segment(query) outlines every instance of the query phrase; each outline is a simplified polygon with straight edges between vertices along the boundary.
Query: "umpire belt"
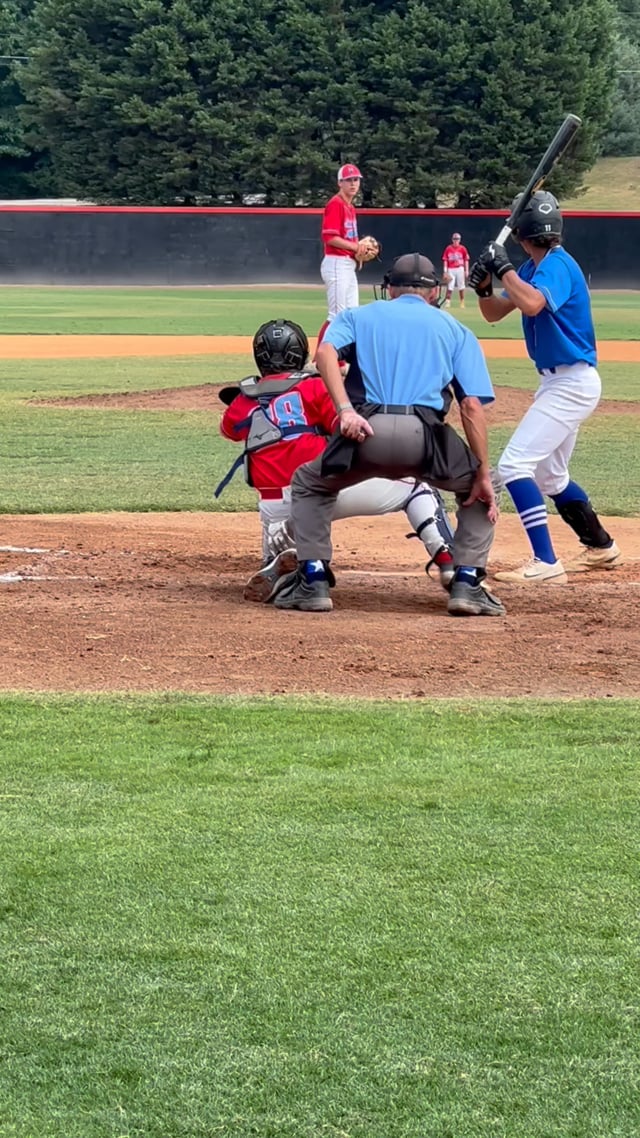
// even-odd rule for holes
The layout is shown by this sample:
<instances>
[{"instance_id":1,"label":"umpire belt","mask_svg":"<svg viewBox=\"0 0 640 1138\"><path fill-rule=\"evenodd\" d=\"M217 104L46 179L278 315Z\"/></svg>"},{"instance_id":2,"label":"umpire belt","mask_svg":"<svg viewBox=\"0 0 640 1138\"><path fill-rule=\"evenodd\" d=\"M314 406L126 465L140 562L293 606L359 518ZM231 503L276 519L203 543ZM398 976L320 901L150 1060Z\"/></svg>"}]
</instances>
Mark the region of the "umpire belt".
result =
<instances>
[{"instance_id":1,"label":"umpire belt","mask_svg":"<svg viewBox=\"0 0 640 1138\"><path fill-rule=\"evenodd\" d=\"M408 415L413 415L416 413L414 405L377 404L376 403L374 414Z\"/></svg>"}]
</instances>

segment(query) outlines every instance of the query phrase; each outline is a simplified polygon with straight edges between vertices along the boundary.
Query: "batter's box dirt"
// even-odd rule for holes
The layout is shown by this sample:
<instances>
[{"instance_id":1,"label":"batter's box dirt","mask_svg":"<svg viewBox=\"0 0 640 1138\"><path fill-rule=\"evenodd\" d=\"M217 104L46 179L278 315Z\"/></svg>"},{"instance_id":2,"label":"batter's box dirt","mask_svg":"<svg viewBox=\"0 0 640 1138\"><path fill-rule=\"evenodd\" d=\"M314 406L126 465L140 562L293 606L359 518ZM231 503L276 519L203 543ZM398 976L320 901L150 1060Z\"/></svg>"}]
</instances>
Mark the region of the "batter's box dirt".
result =
<instances>
[{"instance_id":1,"label":"batter's box dirt","mask_svg":"<svg viewBox=\"0 0 640 1138\"><path fill-rule=\"evenodd\" d=\"M640 523L627 519L605 520L627 557L622 568L574 577L568 586L494 586L508 608L506 618L450 618L439 583L427 579L417 542L407 542L404 515L347 520L334 525L336 573L335 610L332 614L287 613L242 601L242 585L256 565L260 531L256 514L180 514L3 517L0 557L3 651L0 657L0 688L7 690L158 691L259 694L304 693L391 698L532 696L637 696L640 691L640 657L636 615L640 593ZM499 519L492 563L494 570L524 560L528 549L519 522L512 516ZM555 516L551 524L561 556L575 549L575 541Z\"/></svg>"}]
</instances>

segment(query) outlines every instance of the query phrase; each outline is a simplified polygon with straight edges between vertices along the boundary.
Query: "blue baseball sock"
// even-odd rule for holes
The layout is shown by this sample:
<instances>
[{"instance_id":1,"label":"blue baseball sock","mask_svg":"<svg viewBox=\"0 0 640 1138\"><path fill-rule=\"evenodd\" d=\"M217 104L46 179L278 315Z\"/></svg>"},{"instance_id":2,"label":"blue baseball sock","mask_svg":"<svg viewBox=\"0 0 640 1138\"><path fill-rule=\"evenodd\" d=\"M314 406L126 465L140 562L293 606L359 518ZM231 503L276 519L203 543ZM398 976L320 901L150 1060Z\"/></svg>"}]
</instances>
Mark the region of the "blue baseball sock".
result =
<instances>
[{"instance_id":1,"label":"blue baseball sock","mask_svg":"<svg viewBox=\"0 0 640 1138\"><path fill-rule=\"evenodd\" d=\"M323 561L319 559L303 561L301 568L305 579L309 584L315 581L326 580L327 576L325 566Z\"/></svg>"},{"instance_id":2,"label":"blue baseball sock","mask_svg":"<svg viewBox=\"0 0 640 1138\"><path fill-rule=\"evenodd\" d=\"M584 490L575 482L570 480L565 489L559 494L550 496L557 507L570 503L579 501L584 502L589 502L588 496Z\"/></svg>"},{"instance_id":3,"label":"blue baseball sock","mask_svg":"<svg viewBox=\"0 0 640 1138\"><path fill-rule=\"evenodd\" d=\"M476 567L464 566L458 566L455 570L455 580L467 583L473 586L478 585L478 573Z\"/></svg>"},{"instance_id":4,"label":"blue baseball sock","mask_svg":"<svg viewBox=\"0 0 640 1138\"><path fill-rule=\"evenodd\" d=\"M525 477L507 483L507 487L525 530L533 551L534 557L544 562L551 564L557 560L552 544L549 530L547 509L541 492L532 478Z\"/></svg>"}]
</instances>

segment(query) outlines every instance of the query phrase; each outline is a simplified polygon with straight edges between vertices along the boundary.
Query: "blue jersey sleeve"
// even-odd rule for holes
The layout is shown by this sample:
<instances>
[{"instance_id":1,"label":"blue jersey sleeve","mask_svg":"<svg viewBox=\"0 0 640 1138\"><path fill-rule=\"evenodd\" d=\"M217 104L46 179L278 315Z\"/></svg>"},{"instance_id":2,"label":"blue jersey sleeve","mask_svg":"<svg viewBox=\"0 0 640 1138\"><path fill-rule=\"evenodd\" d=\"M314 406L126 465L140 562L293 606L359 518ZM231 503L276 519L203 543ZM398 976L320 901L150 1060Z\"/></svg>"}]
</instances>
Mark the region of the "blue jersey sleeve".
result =
<instances>
[{"instance_id":1,"label":"blue jersey sleeve","mask_svg":"<svg viewBox=\"0 0 640 1138\"><path fill-rule=\"evenodd\" d=\"M331 323L324 336L322 341L331 344L337 351L355 342L355 324L352 310L346 309L341 312Z\"/></svg>"},{"instance_id":2,"label":"blue jersey sleeve","mask_svg":"<svg viewBox=\"0 0 640 1138\"><path fill-rule=\"evenodd\" d=\"M571 296L573 285L569 268L563 260L557 257L545 256L534 272L531 278L531 284L541 292L545 298L547 308L553 313L563 306Z\"/></svg>"},{"instance_id":3,"label":"blue jersey sleeve","mask_svg":"<svg viewBox=\"0 0 640 1138\"><path fill-rule=\"evenodd\" d=\"M493 402L495 395L483 352L479 342L474 334L467 328L459 325L460 332L453 355L454 376L457 382L456 395L460 389L464 396L478 398L483 404Z\"/></svg>"}]
</instances>

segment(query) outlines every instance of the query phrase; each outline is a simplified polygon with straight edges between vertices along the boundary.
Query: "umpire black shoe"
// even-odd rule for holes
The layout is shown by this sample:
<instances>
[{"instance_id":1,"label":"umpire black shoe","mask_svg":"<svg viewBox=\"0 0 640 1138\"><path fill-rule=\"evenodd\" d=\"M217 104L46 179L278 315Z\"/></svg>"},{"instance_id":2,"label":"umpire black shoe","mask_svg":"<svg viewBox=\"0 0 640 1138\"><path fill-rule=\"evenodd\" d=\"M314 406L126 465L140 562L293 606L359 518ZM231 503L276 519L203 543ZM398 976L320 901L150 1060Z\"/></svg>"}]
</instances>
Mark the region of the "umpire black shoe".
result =
<instances>
[{"instance_id":1,"label":"umpire black shoe","mask_svg":"<svg viewBox=\"0 0 640 1138\"><path fill-rule=\"evenodd\" d=\"M270 599L275 608L313 612L325 612L332 611L333 604L329 594L330 586L328 579L307 582L302 572L298 571L279 580Z\"/></svg>"},{"instance_id":2,"label":"umpire black shoe","mask_svg":"<svg viewBox=\"0 0 640 1138\"><path fill-rule=\"evenodd\" d=\"M506 611L502 603L485 588L481 584L473 585L466 581L454 580L451 586L447 612L451 615L470 616L504 616Z\"/></svg>"}]
</instances>

